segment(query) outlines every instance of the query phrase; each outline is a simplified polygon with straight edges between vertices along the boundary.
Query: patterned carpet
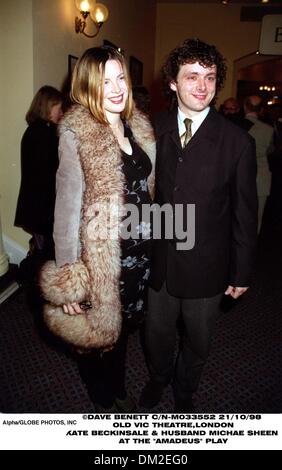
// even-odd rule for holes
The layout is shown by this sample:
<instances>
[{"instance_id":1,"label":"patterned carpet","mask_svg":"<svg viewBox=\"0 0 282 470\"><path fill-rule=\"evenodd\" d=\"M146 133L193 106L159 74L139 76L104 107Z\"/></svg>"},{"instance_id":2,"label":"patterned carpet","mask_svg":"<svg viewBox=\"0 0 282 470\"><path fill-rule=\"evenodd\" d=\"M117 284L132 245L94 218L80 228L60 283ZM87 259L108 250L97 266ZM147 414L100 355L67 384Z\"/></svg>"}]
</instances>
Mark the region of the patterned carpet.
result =
<instances>
[{"instance_id":1,"label":"patterned carpet","mask_svg":"<svg viewBox=\"0 0 282 470\"><path fill-rule=\"evenodd\" d=\"M208 362L205 368L195 402L197 412L220 412L224 413L239 412L277 413L282 411L282 259L281 240L282 236L281 223L275 226L272 220L267 220L263 227L263 232L260 238L256 271L252 288L242 299L225 306L225 310L218 321ZM30 289L26 285L1 305L0 314L0 411L7 413L72 413L95 412L94 407L80 378L72 353L46 331L40 320L39 306L30 302ZM128 390L138 402L141 390L148 377L139 334L135 332L130 339L128 362ZM161 402L153 411L159 412L168 412L173 411L171 387L167 387ZM140 408L140 412L146 411Z\"/></svg>"}]
</instances>

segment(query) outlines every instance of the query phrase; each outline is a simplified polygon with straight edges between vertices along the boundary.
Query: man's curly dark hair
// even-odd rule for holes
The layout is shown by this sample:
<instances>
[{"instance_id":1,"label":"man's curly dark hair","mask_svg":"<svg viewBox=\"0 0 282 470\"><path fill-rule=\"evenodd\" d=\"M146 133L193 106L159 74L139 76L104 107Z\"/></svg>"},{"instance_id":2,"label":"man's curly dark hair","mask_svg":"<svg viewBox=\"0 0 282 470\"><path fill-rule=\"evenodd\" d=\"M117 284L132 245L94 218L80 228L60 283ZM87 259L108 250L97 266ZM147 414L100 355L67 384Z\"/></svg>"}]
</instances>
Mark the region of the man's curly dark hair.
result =
<instances>
[{"instance_id":1,"label":"man's curly dark hair","mask_svg":"<svg viewBox=\"0 0 282 470\"><path fill-rule=\"evenodd\" d=\"M169 98L175 98L175 92L172 91L169 86L172 81L176 81L180 67L185 64L199 62L200 66L209 67L216 65L217 69L216 86L216 93L218 93L223 86L225 81L227 69L225 59L214 46L206 43L197 38L186 39L183 44L172 50L162 68L162 76L165 95Z\"/></svg>"}]
</instances>

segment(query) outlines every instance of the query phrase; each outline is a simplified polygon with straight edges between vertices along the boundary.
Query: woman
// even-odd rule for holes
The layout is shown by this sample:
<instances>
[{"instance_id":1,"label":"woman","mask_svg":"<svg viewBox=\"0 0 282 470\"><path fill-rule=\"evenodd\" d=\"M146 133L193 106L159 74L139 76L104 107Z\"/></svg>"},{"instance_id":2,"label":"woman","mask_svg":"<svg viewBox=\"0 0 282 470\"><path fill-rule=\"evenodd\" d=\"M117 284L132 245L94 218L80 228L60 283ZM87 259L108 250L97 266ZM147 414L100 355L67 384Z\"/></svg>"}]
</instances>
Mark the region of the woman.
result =
<instances>
[{"instance_id":1,"label":"woman","mask_svg":"<svg viewBox=\"0 0 282 470\"><path fill-rule=\"evenodd\" d=\"M60 164L57 175L57 192L54 231L56 266L49 262L41 272L41 286L46 298L51 304L45 310L45 318L52 331L80 349L92 350L87 354L81 354L79 358L79 369L98 411L132 411L135 405L125 391L125 370L126 348L131 325L139 325L144 314L149 272L149 244L147 225L140 219L135 236L123 237L121 231L127 212L126 204L132 204L141 216L143 205L152 203L146 179L152 189L153 182L152 163L154 159L155 146L152 128L144 115L133 108L131 85L123 56L113 48L104 46L88 49L77 63L72 78L71 97L75 104L65 115L60 126ZM145 226L145 233L142 239L142 230Z\"/></svg>"},{"instance_id":2,"label":"woman","mask_svg":"<svg viewBox=\"0 0 282 470\"><path fill-rule=\"evenodd\" d=\"M56 89L50 86L43 86L36 94L26 115L28 125L21 142L21 183L15 218L15 225L21 227L33 236L34 247L39 258L48 259L53 259L53 240L52 236L55 201L55 179L58 166L58 148L57 125L62 115L62 94Z\"/></svg>"}]
</instances>

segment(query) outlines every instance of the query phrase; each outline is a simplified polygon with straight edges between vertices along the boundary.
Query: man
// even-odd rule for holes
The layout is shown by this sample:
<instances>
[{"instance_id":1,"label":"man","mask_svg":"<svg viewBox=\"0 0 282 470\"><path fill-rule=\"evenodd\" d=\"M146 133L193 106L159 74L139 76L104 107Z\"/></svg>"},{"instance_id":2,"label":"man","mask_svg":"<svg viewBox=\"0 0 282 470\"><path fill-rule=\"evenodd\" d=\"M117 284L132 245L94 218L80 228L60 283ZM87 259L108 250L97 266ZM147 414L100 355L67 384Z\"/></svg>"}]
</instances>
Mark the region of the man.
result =
<instances>
[{"instance_id":1,"label":"man","mask_svg":"<svg viewBox=\"0 0 282 470\"><path fill-rule=\"evenodd\" d=\"M224 60L215 47L196 39L189 39L171 52L163 69L164 81L168 92L177 98L177 106L172 111L161 113L156 121L157 151L156 176L156 202L160 205L195 204L195 243L193 249L180 250L176 235L173 240L162 239L154 241L149 310L146 326L146 342L151 378L141 394L140 405L150 409L160 401L163 389L173 379L176 412L193 411L192 395L197 389L203 367L207 358L213 328L220 311L219 307L223 292L235 299L242 295L248 288L255 253L257 201L256 192L256 163L253 140L242 130L217 113L210 105L225 79L226 71ZM178 320L182 320L180 346L176 362L174 360ZM191 222L188 217L187 226L192 232Z\"/></svg>"},{"instance_id":2,"label":"man","mask_svg":"<svg viewBox=\"0 0 282 470\"><path fill-rule=\"evenodd\" d=\"M259 119L263 109L263 99L259 96L254 95L246 97L244 102L245 120L248 124L248 133L255 139L256 147L256 154L258 171L257 172L258 211L258 232L260 229L266 200L270 193L271 181L271 175L268 164L268 155L274 151L273 137L274 137L274 128Z\"/></svg>"},{"instance_id":3,"label":"man","mask_svg":"<svg viewBox=\"0 0 282 470\"><path fill-rule=\"evenodd\" d=\"M238 102L235 98L231 97L230 97L223 102L222 108L222 112L223 114L226 118L231 120L234 124L241 125L241 124L243 117L242 112L241 114L240 106Z\"/></svg>"},{"instance_id":4,"label":"man","mask_svg":"<svg viewBox=\"0 0 282 470\"><path fill-rule=\"evenodd\" d=\"M226 99L223 104L223 114L226 116L237 114L240 112L240 107L238 102L235 98L231 97L227 99Z\"/></svg>"}]
</instances>

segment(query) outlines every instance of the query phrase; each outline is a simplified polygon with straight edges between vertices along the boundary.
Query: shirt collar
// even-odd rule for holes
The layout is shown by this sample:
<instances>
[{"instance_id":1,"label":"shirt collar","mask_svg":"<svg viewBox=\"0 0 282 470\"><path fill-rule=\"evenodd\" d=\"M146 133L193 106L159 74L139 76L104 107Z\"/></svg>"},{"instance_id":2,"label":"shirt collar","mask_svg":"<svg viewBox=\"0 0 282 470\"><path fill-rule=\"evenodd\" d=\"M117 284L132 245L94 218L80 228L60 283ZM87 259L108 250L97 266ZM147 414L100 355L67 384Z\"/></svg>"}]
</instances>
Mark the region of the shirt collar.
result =
<instances>
[{"instance_id":1,"label":"shirt collar","mask_svg":"<svg viewBox=\"0 0 282 470\"><path fill-rule=\"evenodd\" d=\"M252 113L246 113L245 118L247 118L247 119L256 121L259 120L258 116L256 114Z\"/></svg>"},{"instance_id":2,"label":"shirt collar","mask_svg":"<svg viewBox=\"0 0 282 470\"><path fill-rule=\"evenodd\" d=\"M204 109L204 110L192 117L191 118L193 122L191 128L192 134L193 136L207 116L210 110L210 109L209 105L208 107ZM179 134L180 136L184 134L186 130L184 122L184 119L188 117L178 108L178 113L177 117L178 121Z\"/></svg>"}]
</instances>

